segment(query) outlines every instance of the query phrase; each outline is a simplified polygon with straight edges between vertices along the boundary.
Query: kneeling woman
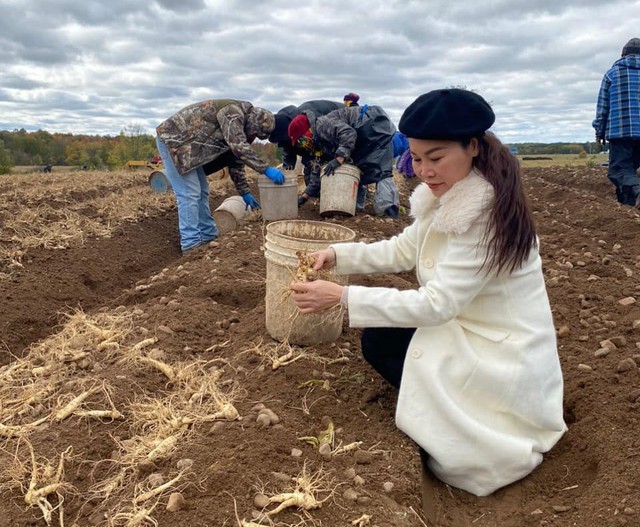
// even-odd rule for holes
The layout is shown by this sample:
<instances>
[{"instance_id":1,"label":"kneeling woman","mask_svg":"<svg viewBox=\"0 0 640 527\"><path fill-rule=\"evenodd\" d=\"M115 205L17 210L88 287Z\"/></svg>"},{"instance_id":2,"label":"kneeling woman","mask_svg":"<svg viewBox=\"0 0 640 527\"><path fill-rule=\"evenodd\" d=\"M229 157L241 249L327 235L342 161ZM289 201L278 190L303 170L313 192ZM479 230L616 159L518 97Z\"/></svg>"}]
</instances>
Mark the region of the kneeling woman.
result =
<instances>
[{"instance_id":1,"label":"kneeling woman","mask_svg":"<svg viewBox=\"0 0 640 527\"><path fill-rule=\"evenodd\" d=\"M348 308L351 327L365 327L361 345L364 357L384 378L399 388L396 425L424 449L429 468L442 481L482 497L529 474L567 430L563 417L563 380L556 347L555 330L544 281L533 219L525 198L518 161L489 130L496 117L484 98L467 90L445 89L423 94L404 111L399 129L408 137L415 175L422 180L410 198L413 223L392 239L369 244L360 243L338 244L316 254L316 268L335 268L338 274L405 272L415 268L419 289L401 291L391 288L340 285L325 281L292 284L292 297L302 313L313 313L342 302Z\"/></svg>"}]
</instances>

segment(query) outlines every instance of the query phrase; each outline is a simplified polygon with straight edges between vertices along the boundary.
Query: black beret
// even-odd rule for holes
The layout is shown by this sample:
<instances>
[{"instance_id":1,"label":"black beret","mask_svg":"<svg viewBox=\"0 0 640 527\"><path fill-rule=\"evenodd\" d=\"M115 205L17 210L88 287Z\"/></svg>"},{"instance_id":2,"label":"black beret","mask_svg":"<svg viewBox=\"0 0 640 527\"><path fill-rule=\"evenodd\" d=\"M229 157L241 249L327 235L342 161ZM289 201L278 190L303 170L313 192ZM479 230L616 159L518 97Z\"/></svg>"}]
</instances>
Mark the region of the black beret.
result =
<instances>
[{"instance_id":1,"label":"black beret","mask_svg":"<svg viewBox=\"0 0 640 527\"><path fill-rule=\"evenodd\" d=\"M495 115L489 104L479 95L467 90L451 88L431 91L420 96L406 108L400 120L399 130L409 138L426 139L460 140L483 135L492 125L495 120Z\"/></svg>"},{"instance_id":2,"label":"black beret","mask_svg":"<svg viewBox=\"0 0 640 527\"><path fill-rule=\"evenodd\" d=\"M291 117L287 115L278 112L275 116L275 126L269 137L269 141L272 143L289 142L288 131L288 127L291 121Z\"/></svg>"}]
</instances>

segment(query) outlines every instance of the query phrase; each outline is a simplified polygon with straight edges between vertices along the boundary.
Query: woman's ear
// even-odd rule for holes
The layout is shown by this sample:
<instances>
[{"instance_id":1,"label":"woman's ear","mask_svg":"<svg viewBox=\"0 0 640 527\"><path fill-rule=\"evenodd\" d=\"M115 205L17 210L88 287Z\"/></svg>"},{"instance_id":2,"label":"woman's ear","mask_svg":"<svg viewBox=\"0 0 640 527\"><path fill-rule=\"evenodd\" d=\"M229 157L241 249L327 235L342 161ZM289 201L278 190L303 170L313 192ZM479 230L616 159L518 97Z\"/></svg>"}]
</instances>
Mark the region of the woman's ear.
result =
<instances>
[{"instance_id":1,"label":"woman's ear","mask_svg":"<svg viewBox=\"0 0 640 527\"><path fill-rule=\"evenodd\" d=\"M470 142L468 146L470 154L471 152L472 157L477 157L479 154L479 142L478 138L474 137L470 139Z\"/></svg>"}]
</instances>

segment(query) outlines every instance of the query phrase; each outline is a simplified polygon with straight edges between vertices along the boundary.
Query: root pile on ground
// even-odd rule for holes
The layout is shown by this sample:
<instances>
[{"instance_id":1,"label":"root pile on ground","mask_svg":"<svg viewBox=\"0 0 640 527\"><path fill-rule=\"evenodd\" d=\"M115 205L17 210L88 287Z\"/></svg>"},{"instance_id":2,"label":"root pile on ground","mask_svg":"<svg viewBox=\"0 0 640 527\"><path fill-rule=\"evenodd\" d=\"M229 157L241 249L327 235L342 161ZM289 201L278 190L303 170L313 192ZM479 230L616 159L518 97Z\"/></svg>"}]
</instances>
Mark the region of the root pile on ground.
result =
<instances>
[{"instance_id":1,"label":"root pile on ground","mask_svg":"<svg viewBox=\"0 0 640 527\"><path fill-rule=\"evenodd\" d=\"M264 489L260 489L261 496L257 501L261 499L264 503L263 513L268 517L273 516L289 508L294 508L300 511L310 511L322 507L322 504L333 495L334 489L330 488L332 482L328 481L328 473L321 469L313 473L309 473L305 464L301 473L292 479L293 485L282 490L282 492L276 493L266 494ZM324 494L326 496L320 500L319 496ZM275 505L274 508L268 508Z\"/></svg>"},{"instance_id":2,"label":"root pile on ground","mask_svg":"<svg viewBox=\"0 0 640 527\"><path fill-rule=\"evenodd\" d=\"M95 363L107 360L133 329L131 314L102 312L89 316L79 310L68 315L62 330L51 337L32 346L24 358L17 359L10 365L0 368L0 436L9 437L25 436L48 419L60 422L75 413L84 417L120 417L111 400L109 386L88 373ZM85 405L92 396L100 397L99 406L88 409Z\"/></svg>"},{"instance_id":3,"label":"root pile on ground","mask_svg":"<svg viewBox=\"0 0 640 527\"><path fill-rule=\"evenodd\" d=\"M46 524L51 526L55 516L57 516L59 525L64 527L64 495L74 490L72 485L64 481L65 461L69 459L72 450L71 446L61 454L56 463L35 454L32 444L26 439L21 439L18 444L11 460L0 474L0 489L19 492L24 496L24 503L30 508L35 508L39 509Z\"/></svg>"},{"instance_id":4,"label":"root pile on ground","mask_svg":"<svg viewBox=\"0 0 640 527\"><path fill-rule=\"evenodd\" d=\"M0 436L16 444L11 463L2 470L1 488L14 492L21 488L27 505L39 508L48 525L52 523L54 511L58 511L59 524L63 525L63 491L71 488L63 480L65 463L72 449L71 445L61 456L56 467L35 455L29 436L40 433L40 424L61 422L72 417L101 419L105 424L126 420L129 432L126 438L113 434L114 450L111 458L98 461L81 460L95 465L93 471L94 483L88 494L79 498L86 501L99 498L105 521L112 525L141 525L155 522L151 515L160 497L189 483L186 478L191 474L186 468L170 475L166 481L151 483L141 476L140 467L167 459L186 441L198 425L219 420L234 420L240 418L233 402L238 396L235 386L222 391L218 383L224 371L220 366L224 360L167 363L161 360L162 354L156 347L147 351L158 339L152 336L135 341L134 313L119 308L114 312L101 312L90 316L79 310L67 315L65 324L58 333L34 345L25 356L0 369ZM167 380L167 391L136 397L133 401L121 403L117 409L112 397L114 390L99 374L108 364L138 364L148 367Z\"/></svg>"}]
</instances>

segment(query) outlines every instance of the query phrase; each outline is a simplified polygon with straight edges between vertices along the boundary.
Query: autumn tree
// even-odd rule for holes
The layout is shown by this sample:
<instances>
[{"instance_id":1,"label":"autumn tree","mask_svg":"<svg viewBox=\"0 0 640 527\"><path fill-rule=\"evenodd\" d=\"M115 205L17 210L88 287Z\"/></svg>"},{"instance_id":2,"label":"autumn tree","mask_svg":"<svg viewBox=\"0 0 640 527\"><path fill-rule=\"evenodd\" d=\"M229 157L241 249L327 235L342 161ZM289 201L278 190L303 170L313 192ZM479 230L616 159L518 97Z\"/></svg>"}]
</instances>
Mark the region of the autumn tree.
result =
<instances>
[{"instance_id":1,"label":"autumn tree","mask_svg":"<svg viewBox=\"0 0 640 527\"><path fill-rule=\"evenodd\" d=\"M138 124L131 124L122 129L115 143L110 150L108 157L108 162L109 168L113 169L121 167L129 160L148 160L156 155L156 146L153 137L145 133L143 127Z\"/></svg>"},{"instance_id":2,"label":"autumn tree","mask_svg":"<svg viewBox=\"0 0 640 527\"><path fill-rule=\"evenodd\" d=\"M13 165L9 151L5 147L4 143L0 138L0 174L5 174L9 173Z\"/></svg>"}]
</instances>

